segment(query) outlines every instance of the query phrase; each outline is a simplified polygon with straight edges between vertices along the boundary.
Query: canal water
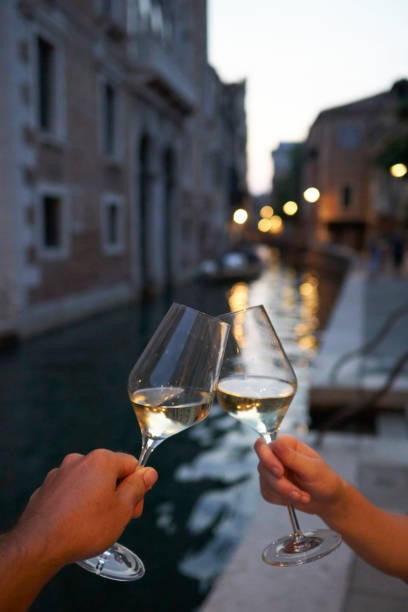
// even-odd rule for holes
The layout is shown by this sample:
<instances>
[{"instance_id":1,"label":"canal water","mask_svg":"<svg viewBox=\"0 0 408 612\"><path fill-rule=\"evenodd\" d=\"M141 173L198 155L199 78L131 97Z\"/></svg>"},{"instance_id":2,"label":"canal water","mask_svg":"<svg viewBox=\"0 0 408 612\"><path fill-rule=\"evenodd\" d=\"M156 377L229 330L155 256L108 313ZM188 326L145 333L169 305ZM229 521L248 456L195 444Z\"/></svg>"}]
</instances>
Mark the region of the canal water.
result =
<instances>
[{"instance_id":1,"label":"canal water","mask_svg":"<svg viewBox=\"0 0 408 612\"><path fill-rule=\"evenodd\" d=\"M0 352L0 447L3 485L0 491L0 530L11 526L32 492L41 482L47 472L60 463L65 454L72 452L86 453L94 448L103 447L138 454L141 436L126 391L128 373L173 300L213 314L264 303L297 374L299 385L297 394L283 423L282 430L303 431L309 426L307 399L310 369L319 341L319 334L325 324L340 283L332 274L294 268L280 261L278 253L272 251L269 266L256 281L214 285L197 283L179 288L159 298L127 305L113 311L26 341L17 347ZM167 440L152 455L150 462L159 472L159 481L146 498L143 516L129 525L120 540L141 556L147 568L146 577L135 583L116 583L96 577L75 566L64 568L41 593L32 609L39 612L69 612L122 610L144 612L187 612L198 610L206 594L234 551L259 499L255 454L252 447L257 435L227 416L215 404L209 417L199 425Z\"/></svg>"}]
</instances>

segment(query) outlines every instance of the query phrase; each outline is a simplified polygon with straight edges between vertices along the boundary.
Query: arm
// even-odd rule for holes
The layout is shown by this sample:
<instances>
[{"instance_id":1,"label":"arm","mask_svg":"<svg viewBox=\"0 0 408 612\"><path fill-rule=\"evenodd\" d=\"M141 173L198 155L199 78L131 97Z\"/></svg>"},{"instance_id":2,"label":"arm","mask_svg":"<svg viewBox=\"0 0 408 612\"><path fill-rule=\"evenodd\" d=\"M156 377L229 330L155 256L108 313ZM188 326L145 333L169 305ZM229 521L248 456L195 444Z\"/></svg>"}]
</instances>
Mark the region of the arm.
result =
<instances>
[{"instance_id":1,"label":"arm","mask_svg":"<svg viewBox=\"0 0 408 612\"><path fill-rule=\"evenodd\" d=\"M138 517L142 513L144 496L157 479L157 472L151 468L138 468L137 460L129 455L100 449L85 455L73 454L66 456L60 467L50 471L40 488L35 491L22 515L14 529L0 537L0 611L5 612L23 612L28 608L46 582L66 564L97 555L114 543L119 537L130 519Z\"/></svg>"},{"instance_id":2,"label":"arm","mask_svg":"<svg viewBox=\"0 0 408 612\"><path fill-rule=\"evenodd\" d=\"M265 500L280 505L292 504L301 511L316 514L331 528L338 532L352 549L370 564L384 572L408 582L408 516L390 513L382 510L370 502L354 487L333 471L315 451L292 436L282 435L268 447L261 438L256 441L255 448L260 460L258 467L262 494Z\"/></svg>"}]
</instances>

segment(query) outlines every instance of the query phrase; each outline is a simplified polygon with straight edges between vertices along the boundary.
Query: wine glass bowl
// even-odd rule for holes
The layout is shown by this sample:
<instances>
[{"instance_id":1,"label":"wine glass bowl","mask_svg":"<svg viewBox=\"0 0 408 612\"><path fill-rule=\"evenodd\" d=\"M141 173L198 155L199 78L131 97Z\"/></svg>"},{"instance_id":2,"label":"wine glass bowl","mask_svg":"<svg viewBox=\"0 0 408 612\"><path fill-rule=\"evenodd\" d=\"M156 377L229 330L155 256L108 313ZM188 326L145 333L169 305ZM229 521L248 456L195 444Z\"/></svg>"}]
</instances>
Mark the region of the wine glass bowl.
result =
<instances>
[{"instance_id":1,"label":"wine glass bowl","mask_svg":"<svg viewBox=\"0 0 408 612\"><path fill-rule=\"evenodd\" d=\"M229 323L231 327L217 390L218 403L226 412L239 421L250 427L263 437L268 444L275 439L281 423L297 390L297 381L295 373L264 307L254 306L242 311L221 315L221 319ZM327 529L302 532L293 506L288 506L289 514L293 532L274 541L263 550L262 559L268 564L282 566L300 565L320 558L331 552L341 544L341 537L336 533Z\"/></svg>"},{"instance_id":2,"label":"wine glass bowl","mask_svg":"<svg viewBox=\"0 0 408 612\"><path fill-rule=\"evenodd\" d=\"M128 382L129 397L142 434L142 447L138 462L140 466L144 466L153 450L164 440L202 421L209 413L216 389L229 330L229 324L220 320L183 305L173 303L131 371ZM121 581L137 580L144 575L145 569L142 561L135 553L117 543L97 557L80 562L80 566L103 577Z\"/></svg>"}]
</instances>

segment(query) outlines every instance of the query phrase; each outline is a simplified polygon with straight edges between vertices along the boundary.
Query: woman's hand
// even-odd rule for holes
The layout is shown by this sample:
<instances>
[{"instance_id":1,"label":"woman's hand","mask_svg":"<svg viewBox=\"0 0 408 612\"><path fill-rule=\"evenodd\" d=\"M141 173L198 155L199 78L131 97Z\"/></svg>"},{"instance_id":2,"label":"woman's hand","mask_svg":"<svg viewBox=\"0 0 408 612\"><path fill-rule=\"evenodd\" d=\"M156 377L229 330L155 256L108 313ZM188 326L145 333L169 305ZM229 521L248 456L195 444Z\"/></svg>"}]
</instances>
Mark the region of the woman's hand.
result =
<instances>
[{"instance_id":1,"label":"woman's hand","mask_svg":"<svg viewBox=\"0 0 408 612\"><path fill-rule=\"evenodd\" d=\"M327 513L328 509L333 508L341 501L343 489L343 481L313 449L292 436L283 434L268 446L260 437L255 444L255 449L260 460L258 466L260 477L260 486L262 495L266 501L280 505L293 505L301 511L321 515Z\"/></svg>"}]
</instances>

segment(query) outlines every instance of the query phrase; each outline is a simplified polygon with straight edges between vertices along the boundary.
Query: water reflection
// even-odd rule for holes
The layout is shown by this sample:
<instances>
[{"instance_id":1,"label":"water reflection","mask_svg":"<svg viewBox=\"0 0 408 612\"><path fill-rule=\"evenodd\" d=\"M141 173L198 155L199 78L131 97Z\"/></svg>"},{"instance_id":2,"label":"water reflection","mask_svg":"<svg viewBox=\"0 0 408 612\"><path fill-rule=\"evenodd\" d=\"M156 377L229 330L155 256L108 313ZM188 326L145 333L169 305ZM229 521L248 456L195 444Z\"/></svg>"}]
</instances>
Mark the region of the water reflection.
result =
<instances>
[{"instance_id":1,"label":"water reflection","mask_svg":"<svg viewBox=\"0 0 408 612\"><path fill-rule=\"evenodd\" d=\"M184 574L199 581L203 590L220 574L236 545L243 528L252 514L258 499L258 484L256 476L256 456L252 449L255 434L236 425L231 418L223 413L219 407L215 405L212 418L207 420L206 427L191 429L191 435L198 439L203 436L203 430L207 429L206 439L216 440L212 447L203 452L190 464L183 464L178 467L175 476L177 480L191 482L210 478L223 485L201 494L196 502L186 527L192 536L207 530L211 530L211 536L199 550L188 552L179 564L179 571ZM216 430L220 436L214 437Z\"/></svg>"},{"instance_id":2,"label":"water reflection","mask_svg":"<svg viewBox=\"0 0 408 612\"><path fill-rule=\"evenodd\" d=\"M192 535L210 529L211 536L200 549L187 553L179 564L180 572L199 581L203 588L216 577L227 561L259 499L256 456L252 447L257 435L249 429L242 426L215 406L209 419L199 427L191 429L188 435L205 448L192 462L180 464L175 473L175 477L180 483L211 479L218 485L199 496L194 506L186 527ZM236 283L230 290L227 297L230 310L235 311L259 304L264 305L298 377L298 391L283 422L281 430L302 433L308 430L309 420L307 400L311 363L318 347L319 309L319 281L316 274L309 273L299 274L294 268L282 266L273 252L269 269L257 280L250 283ZM235 335L243 332L237 320L234 330Z\"/></svg>"},{"instance_id":3,"label":"water reflection","mask_svg":"<svg viewBox=\"0 0 408 612\"><path fill-rule=\"evenodd\" d=\"M141 436L127 396L126 385L128 373L173 300L213 314L264 304L296 372L300 386L281 429L300 431L308 426L307 396L311 363L317 346L303 347L300 339L312 336L317 343L322 310L321 296L337 292L338 279L323 283L315 276L281 264L277 252L272 252L269 267L258 280L248 283L237 283L233 286L186 285L152 300L136 303L30 340L13 350L0 354L0 396L1 402L0 453L3 469L3 486L0 492L0 529L8 529L31 494L48 470L58 465L67 452L86 452L99 446L138 454ZM138 551L146 563L147 575L137 585L137 607L135 601L135 590L96 579L76 567L66 567L41 594L33 608L33 612L103 609L116 609L119 594L122 607L131 610L163 612L170 610L189 611L197 608L212 580L218 576L238 542L259 498L255 455L252 447L257 435L222 412L216 405L209 418L189 430L171 438L151 456L151 464L159 470L159 482L146 497L144 517L130 523L121 541ZM299 287L307 282L317 290L302 294Z\"/></svg>"}]
</instances>

